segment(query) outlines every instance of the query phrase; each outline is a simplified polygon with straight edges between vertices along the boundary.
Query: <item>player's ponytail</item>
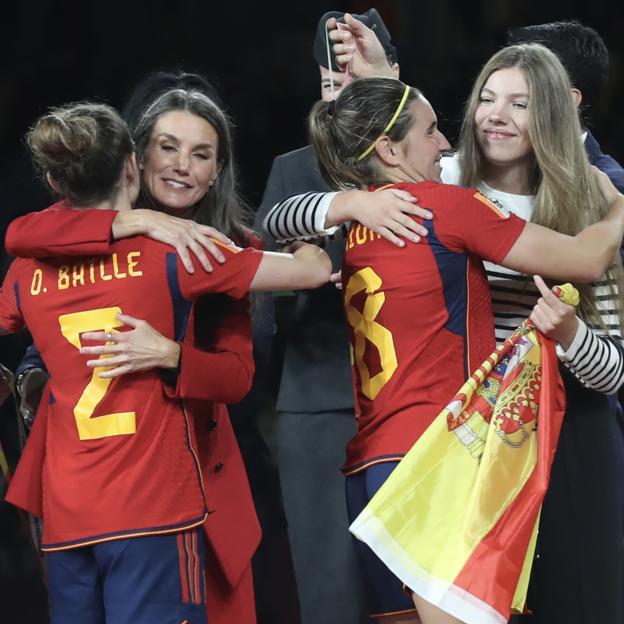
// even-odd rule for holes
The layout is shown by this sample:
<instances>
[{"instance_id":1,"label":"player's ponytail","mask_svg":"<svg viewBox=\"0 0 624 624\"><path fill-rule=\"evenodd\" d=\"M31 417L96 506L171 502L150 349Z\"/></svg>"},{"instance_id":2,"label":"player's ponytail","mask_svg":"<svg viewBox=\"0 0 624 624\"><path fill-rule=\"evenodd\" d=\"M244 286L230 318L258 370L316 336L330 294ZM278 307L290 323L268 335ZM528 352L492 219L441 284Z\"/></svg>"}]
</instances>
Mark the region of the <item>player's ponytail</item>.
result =
<instances>
[{"instance_id":1,"label":"player's ponytail","mask_svg":"<svg viewBox=\"0 0 624 624\"><path fill-rule=\"evenodd\" d=\"M133 144L128 128L115 110L106 105L85 102L52 109L38 120L27 134L26 140L34 162L46 182L50 182L48 175L52 179L53 189L68 199L72 205L86 206L114 199L126 158L133 152Z\"/></svg>"},{"instance_id":2,"label":"player's ponytail","mask_svg":"<svg viewBox=\"0 0 624 624\"><path fill-rule=\"evenodd\" d=\"M308 127L310 140L316 152L321 173L331 187L337 190L360 188L386 181L380 180L377 174L377 160L373 148L375 141L384 134L394 141L400 141L404 139L413 121L408 106L421 94L418 90L407 86L398 80L387 78L369 78L355 80L344 88L334 102L317 102L311 110Z\"/></svg>"}]
</instances>

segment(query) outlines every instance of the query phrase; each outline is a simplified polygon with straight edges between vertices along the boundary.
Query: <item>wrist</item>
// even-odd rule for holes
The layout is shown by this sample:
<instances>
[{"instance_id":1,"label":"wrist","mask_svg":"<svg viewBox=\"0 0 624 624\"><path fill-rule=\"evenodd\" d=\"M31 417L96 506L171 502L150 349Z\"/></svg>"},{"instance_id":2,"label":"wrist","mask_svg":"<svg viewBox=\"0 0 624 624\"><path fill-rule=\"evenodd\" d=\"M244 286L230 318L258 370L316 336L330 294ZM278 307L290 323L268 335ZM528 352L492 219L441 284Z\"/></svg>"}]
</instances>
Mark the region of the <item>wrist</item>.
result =
<instances>
[{"instance_id":1,"label":"wrist","mask_svg":"<svg viewBox=\"0 0 624 624\"><path fill-rule=\"evenodd\" d=\"M576 357L579 350L583 344L589 331L584 322L577 317L574 318L576 322L574 332L571 336L567 335L561 336L562 340L559 340L559 336L555 338L556 343L556 349L559 359L565 362L572 361Z\"/></svg>"},{"instance_id":2,"label":"wrist","mask_svg":"<svg viewBox=\"0 0 624 624\"><path fill-rule=\"evenodd\" d=\"M165 346L163 362L160 368L172 369L176 369L179 367L181 352L181 347L179 343L172 341L168 341L168 344Z\"/></svg>"},{"instance_id":3,"label":"wrist","mask_svg":"<svg viewBox=\"0 0 624 624\"><path fill-rule=\"evenodd\" d=\"M350 221L355 220L356 207L359 203L363 195L366 196L369 194L365 191L353 190L355 191L346 191L337 193L332 200L326 215L325 222L325 227L338 226Z\"/></svg>"},{"instance_id":4,"label":"wrist","mask_svg":"<svg viewBox=\"0 0 624 624\"><path fill-rule=\"evenodd\" d=\"M112 224L112 235L114 240L116 240L145 233L144 218L145 209L137 209L118 212Z\"/></svg>"},{"instance_id":5,"label":"wrist","mask_svg":"<svg viewBox=\"0 0 624 624\"><path fill-rule=\"evenodd\" d=\"M557 343L566 351L568 351L574 340L577 334L579 326L578 318L575 316L571 321L564 329L557 338Z\"/></svg>"}]
</instances>

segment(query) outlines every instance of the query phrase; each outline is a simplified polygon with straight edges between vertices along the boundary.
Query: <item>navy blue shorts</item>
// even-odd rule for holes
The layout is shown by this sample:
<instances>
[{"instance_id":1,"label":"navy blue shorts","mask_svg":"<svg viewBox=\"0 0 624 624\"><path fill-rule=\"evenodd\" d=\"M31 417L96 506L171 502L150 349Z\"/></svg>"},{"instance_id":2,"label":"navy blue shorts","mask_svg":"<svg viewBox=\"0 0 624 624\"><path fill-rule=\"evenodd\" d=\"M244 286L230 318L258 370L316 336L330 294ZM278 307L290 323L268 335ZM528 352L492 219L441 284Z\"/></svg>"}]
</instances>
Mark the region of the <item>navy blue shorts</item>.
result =
<instances>
[{"instance_id":1,"label":"navy blue shorts","mask_svg":"<svg viewBox=\"0 0 624 624\"><path fill-rule=\"evenodd\" d=\"M380 617L392 614L417 614L412 598L403 590L403 584L382 562L367 545L353 536L358 560L366 588L369 609L371 617ZM384 462L372 466L351 476L346 476L346 493L349 521L353 522L398 464L398 462Z\"/></svg>"},{"instance_id":2,"label":"navy blue shorts","mask_svg":"<svg viewBox=\"0 0 624 624\"><path fill-rule=\"evenodd\" d=\"M205 544L202 528L198 527L184 532L122 539L67 550L46 553L48 572L52 624L206 624L204 565Z\"/></svg>"}]
</instances>

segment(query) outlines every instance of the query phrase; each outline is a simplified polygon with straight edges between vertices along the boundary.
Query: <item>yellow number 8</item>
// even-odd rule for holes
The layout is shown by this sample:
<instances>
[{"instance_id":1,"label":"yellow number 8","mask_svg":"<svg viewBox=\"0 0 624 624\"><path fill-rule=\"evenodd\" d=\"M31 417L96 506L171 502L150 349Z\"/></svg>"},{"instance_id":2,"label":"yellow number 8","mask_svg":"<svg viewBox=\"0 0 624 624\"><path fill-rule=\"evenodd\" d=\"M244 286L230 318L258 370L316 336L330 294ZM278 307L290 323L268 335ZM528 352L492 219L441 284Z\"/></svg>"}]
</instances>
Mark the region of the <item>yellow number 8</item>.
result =
<instances>
[{"instance_id":1,"label":"yellow number 8","mask_svg":"<svg viewBox=\"0 0 624 624\"><path fill-rule=\"evenodd\" d=\"M130 435L136 433L136 412L115 413L91 418L97 406L104 397L112 380L100 378L98 369L94 369L91 380L84 390L74 409L74 415L80 440L92 440L117 435ZM84 332L101 330L109 332L115 328L124 325L116 317L122 310L118 307L111 307L80 312L59 316L59 322L62 334L77 350L81 348L80 334Z\"/></svg>"},{"instance_id":2,"label":"yellow number 8","mask_svg":"<svg viewBox=\"0 0 624 624\"><path fill-rule=\"evenodd\" d=\"M384 386L391 378L398 366L392 332L375 320L385 301L385 293L376 291L382 286L382 280L371 267L366 267L353 274L350 278L345 289L346 313L347 319L354 331L354 358L360 374L362 391L369 399L374 400ZM367 339L378 350L381 366L381 371L371 377L370 372L364 358L366 343ZM351 304L352 298L364 290L367 296L361 312Z\"/></svg>"}]
</instances>

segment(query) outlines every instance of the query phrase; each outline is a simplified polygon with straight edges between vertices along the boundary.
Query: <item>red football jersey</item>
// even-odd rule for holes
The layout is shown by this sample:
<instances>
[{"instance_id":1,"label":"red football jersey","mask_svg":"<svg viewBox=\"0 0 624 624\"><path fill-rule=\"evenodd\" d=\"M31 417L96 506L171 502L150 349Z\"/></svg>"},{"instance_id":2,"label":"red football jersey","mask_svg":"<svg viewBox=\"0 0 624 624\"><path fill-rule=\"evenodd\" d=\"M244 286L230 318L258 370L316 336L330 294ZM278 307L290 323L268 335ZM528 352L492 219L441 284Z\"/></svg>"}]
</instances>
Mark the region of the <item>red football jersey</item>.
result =
<instances>
[{"instance_id":1,"label":"red football jersey","mask_svg":"<svg viewBox=\"0 0 624 624\"><path fill-rule=\"evenodd\" d=\"M123 537L180 530L201 523L205 519L206 508L191 423L181 401L169 396L157 371L138 373L110 380L100 378L84 365L90 357L79 354L83 331L124 331L116 316L120 312L145 319L166 337L180 340L186 328L191 301L206 292L222 292L237 298L244 296L261 260L261 252L226 247L227 261L209 274L200 269L188 275L171 247L140 237L113 243L110 256L46 260L15 260L5 279L0 302L0 325L7 331L15 331L27 324L49 369L51 397L43 480L44 550L55 550Z\"/></svg>"},{"instance_id":2,"label":"red football jersey","mask_svg":"<svg viewBox=\"0 0 624 624\"><path fill-rule=\"evenodd\" d=\"M419 205L431 210L434 220L422 222L430 232L421 243L398 247L356 222L350 226L342 271L345 305L351 340L357 425L357 433L348 445L344 473L352 474L374 463L398 460L405 454L472 372L495 348L493 320L489 290L481 258L500 264L524 228L525 222L505 212L475 190L426 181L418 184L398 184L393 187L407 190L417 197Z\"/></svg>"}]
</instances>

